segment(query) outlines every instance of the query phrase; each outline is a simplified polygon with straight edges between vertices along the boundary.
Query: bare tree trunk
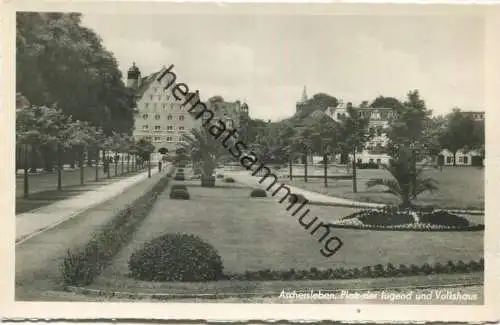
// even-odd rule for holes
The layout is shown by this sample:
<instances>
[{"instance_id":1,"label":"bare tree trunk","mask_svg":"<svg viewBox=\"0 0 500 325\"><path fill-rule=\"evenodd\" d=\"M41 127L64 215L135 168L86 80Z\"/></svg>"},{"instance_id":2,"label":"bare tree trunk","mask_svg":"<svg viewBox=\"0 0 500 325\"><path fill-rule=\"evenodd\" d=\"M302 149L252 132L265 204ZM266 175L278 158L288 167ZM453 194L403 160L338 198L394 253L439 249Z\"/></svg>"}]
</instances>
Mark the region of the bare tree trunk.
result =
<instances>
[{"instance_id":1,"label":"bare tree trunk","mask_svg":"<svg viewBox=\"0 0 500 325\"><path fill-rule=\"evenodd\" d=\"M62 167L63 169L62 160L62 150L60 145L58 143L57 150L58 169L57 174L57 190L60 191L62 190Z\"/></svg>"},{"instance_id":2,"label":"bare tree trunk","mask_svg":"<svg viewBox=\"0 0 500 325\"><path fill-rule=\"evenodd\" d=\"M84 149L82 149L80 155L79 159L80 169L80 185L83 185L84 183Z\"/></svg>"},{"instance_id":3,"label":"bare tree trunk","mask_svg":"<svg viewBox=\"0 0 500 325\"><path fill-rule=\"evenodd\" d=\"M28 178L29 170L29 164L28 160L29 158L28 145L25 144L24 147L24 165L23 163L24 171L24 186L23 190L24 197L28 197L29 195L29 176Z\"/></svg>"},{"instance_id":4,"label":"bare tree trunk","mask_svg":"<svg viewBox=\"0 0 500 325\"><path fill-rule=\"evenodd\" d=\"M356 158L356 147L354 147L353 152L353 160L352 164L353 176L353 193L357 193L357 175Z\"/></svg>"},{"instance_id":5,"label":"bare tree trunk","mask_svg":"<svg viewBox=\"0 0 500 325\"><path fill-rule=\"evenodd\" d=\"M326 154L325 153L323 157L324 171L324 187L328 187L328 183L327 176L328 172L327 171L328 165L327 158L328 160L328 155Z\"/></svg>"},{"instance_id":6,"label":"bare tree trunk","mask_svg":"<svg viewBox=\"0 0 500 325\"><path fill-rule=\"evenodd\" d=\"M293 159L292 154L290 154L289 163L289 176L290 180L293 180Z\"/></svg>"},{"instance_id":7,"label":"bare tree trunk","mask_svg":"<svg viewBox=\"0 0 500 325\"><path fill-rule=\"evenodd\" d=\"M304 181L307 182L308 182L308 156L306 151L305 155L304 166Z\"/></svg>"}]
</instances>

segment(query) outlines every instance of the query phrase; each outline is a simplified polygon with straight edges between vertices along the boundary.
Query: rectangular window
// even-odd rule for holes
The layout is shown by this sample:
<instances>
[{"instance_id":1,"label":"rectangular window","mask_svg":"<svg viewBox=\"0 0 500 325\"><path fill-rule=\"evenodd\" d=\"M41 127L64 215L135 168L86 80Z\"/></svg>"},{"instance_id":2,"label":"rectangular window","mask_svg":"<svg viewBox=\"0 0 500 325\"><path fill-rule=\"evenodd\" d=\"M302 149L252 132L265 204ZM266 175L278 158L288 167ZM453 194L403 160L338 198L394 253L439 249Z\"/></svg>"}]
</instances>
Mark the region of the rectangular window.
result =
<instances>
[{"instance_id":1,"label":"rectangular window","mask_svg":"<svg viewBox=\"0 0 500 325\"><path fill-rule=\"evenodd\" d=\"M147 125L143 125L142 128L144 130L148 130L149 128L149 126Z\"/></svg>"},{"instance_id":2,"label":"rectangular window","mask_svg":"<svg viewBox=\"0 0 500 325\"><path fill-rule=\"evenodd\" d=\"M159 125L155 125L155 131L157 131L161 130L161 126Z\"/></svg>"},{"instance_id":3,"label":"rectangular window","mask_svg":"<svg viewBox=\"0 0 500 325\"><path fill-rule=\"evenodd\" d=\"M468 156L464 156L463 158L463 162L464 164L468 164Z\"/></svg>"},{"instance_id":4,"label":"rectangular window","mask_svg":"<svg viewBox=\"0 0 500 325\"><path fill-rule=\"evenodd\" d=\"M168 132L172 132L174 129L172 125L168 125L166 129L167 129Z\"/></svg>"},{"instance_id":5,"label":"rectangular window","mask_svg":"<svg viewBox=\"0 0 500 325\"><path fill-rule=\"evenodd\" d=\"M446 157L446 162L447 164L451 164L452 162L452 157Z\"/></svg>"},{"instance_id":6,"label":"rectangular window","mask_svg":"<svg viewBox=\"0 0 500 325\"><path fill-rule=\"evenodd\" d=\"M155 142L161 142L161 137L156 137L154 138Z\"/></svg>"},{"instance_id":7,"label":"rectangular window","mask_svg":"<svg viewBox=\"0 0 500 325\"><path fill-rule=\"evenodd\" d=\"M169 142L171 142L173 138L171 136L167 136L169 137L166 137L166 141Z\"/></svg>"}]
</instances>

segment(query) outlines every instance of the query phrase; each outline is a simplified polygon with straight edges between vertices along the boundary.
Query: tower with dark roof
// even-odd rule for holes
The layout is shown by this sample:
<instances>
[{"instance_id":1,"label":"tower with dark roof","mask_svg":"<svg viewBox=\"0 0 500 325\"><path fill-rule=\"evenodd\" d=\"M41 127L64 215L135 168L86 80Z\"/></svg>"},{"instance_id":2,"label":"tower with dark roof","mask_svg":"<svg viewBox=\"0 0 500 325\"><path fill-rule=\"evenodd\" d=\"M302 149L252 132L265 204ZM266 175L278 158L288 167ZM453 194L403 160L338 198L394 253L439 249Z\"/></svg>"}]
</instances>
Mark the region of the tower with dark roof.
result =
<instances>
[{"instance_id":1,"label":"tower with dark roof","mask_svg":"<svg viewBox=\"0 0 500 325\"><path fill-rule=\"evenodd\" d=\"M306 104L308 100L307 95L307 93L306 86L304 86L301 99L300 101L296 103L296 113L297 113L302 110L302 109Z\"/></svg>"},{"instance_id":2,"label":"tower with dark roof","mask_svg":"<svg viewBox=\"0 0 500 325\"><path fill-rule=\"evenodd\" d=\"M141 73L139 69L135 64L135 62L133 62L133 64L129 69L127 73L127 87L134 88L135 90L139 86L139 82L141 77Z\"/></svg>"}]
</instances>

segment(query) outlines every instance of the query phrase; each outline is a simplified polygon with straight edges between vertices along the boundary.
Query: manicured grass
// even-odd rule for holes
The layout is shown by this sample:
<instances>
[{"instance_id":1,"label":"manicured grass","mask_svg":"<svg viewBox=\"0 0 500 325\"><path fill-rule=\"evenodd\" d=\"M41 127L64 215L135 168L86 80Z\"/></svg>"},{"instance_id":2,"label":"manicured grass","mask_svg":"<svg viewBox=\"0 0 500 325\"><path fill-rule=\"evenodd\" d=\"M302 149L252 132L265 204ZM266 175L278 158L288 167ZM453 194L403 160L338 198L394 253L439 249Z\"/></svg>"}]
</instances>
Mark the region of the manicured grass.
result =
<instances>
[{"instance_id":1,"label":"manicured grass","mask_svg":"<svg viewBox=\"0 0 500 325\"><path fill-rule=\"evenodd\" d=\"M445 263L449 260L466 262L483 257L483 231L438 233L369 231L344 229L332 229L332 233L343 241L343 245L337 253L328 259L319 252L324 246L317 241L323 231L313 236L298 223L297 216L293 216L286 209L287 205L278 203L273 198L249 199L250 189L237 184L223 184L227 187L201 188L198 181L185 181L191 196L191 201L169 200L167 192L159 197L154 209L135 234L131 245L125 248L96 282L96 287L112 287L118 290L125 290L137 282L128 277L128 259L134 250L142 246L145 242L163 234L179 232L197 235L214 246L220 253L227 273L235 273L267 269L284 270L292 268L296 269L352 267L391 263L395 265L404 264ZM327 222L357 211L350 208L318 206L311 206L311 211L306 220L310 220L316 216L319 220ZM156 287L156 284L145 282L140 287ZM469 217L476 222L480 222L477 217ZM359 283L367 283L362 278ZM426 283L424 278L420 284Z\"/></svg>"},{"instance_id":2,"label":"manicured grass","mask_svg":"<svg viewBox=\"0 0 500 325\"><path fill-rule=\"evenodd\" d=\"M415 204L432 205L441 208L476 209L484 209L484 169L480 169L472 167L443 168L442 172L437 169L426 169L423 176L432 177L437 181L439 186L439 190L431 193L424 193L415 200ZM376 187L369 190L365 185L368 180L374 178L391 178L391 176L387 171L380 169L371 170L365 169L359 169L357 175L358 192L353 194L352 187L352 180L329 180L327 189L324 185L323 179L309 179L306 184L303 177L294 177L293 182L285 178L281 180L281 182L309 190L333 196L365 202L372 202L390 204L400 203L394 195L385 192L385 187Z\"/></svg>"}]
</instances>

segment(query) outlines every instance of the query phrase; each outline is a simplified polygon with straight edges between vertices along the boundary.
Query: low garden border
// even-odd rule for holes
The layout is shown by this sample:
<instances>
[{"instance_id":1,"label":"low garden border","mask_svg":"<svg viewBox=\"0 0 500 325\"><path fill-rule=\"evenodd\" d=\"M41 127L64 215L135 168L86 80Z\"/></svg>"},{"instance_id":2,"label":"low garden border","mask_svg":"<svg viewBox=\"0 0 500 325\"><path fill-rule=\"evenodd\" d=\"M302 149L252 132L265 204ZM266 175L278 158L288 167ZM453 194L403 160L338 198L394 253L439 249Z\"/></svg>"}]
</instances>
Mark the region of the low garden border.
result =
<instances>
[{"instance_id":1,"label":"low garden border","mask_svg":"<svg viewBox=\"0 0 500 325\"><path fill-rule=\"evenodd\" d=\"M132 299L139 300L146 299L164 301L176 299L211 299L238 298L275 297L279 296L279 292L258 292L218 293L197 294L181 293L154 293L136 292L110 291L99 289L84 288L84 287L69 286L68 291L78 294L82 294L87 296L100 297L112 297L126 299ZM360 292L386 290L387 291L397 291L412 290L431 289L446 288L467 287L476 286L485 284L481 281L472 281L468 283L463 282L450 284L436 285L408 286L382 287L378 287L354 289L349 289L350 292ZM320 290L324 293L339 293L346 289L334 289L332 290Z\"/></svg>"},{"instance_id":2,"label":"low garden border","mask_svg":"<svg viewBox=\"0 0 500 325\"><path fill-rule=\"evenodd\" d=\"M266 270L247 272L240 274L230 274L226 276L231 280L240 281L300 281L323 280L345 280L365 278L385 278L394 277L417 276L435 274L461 274L480 271L484 271L484 257L477 261L471 261L466 264L462 261L455 262L449 261L446 264L436 263L432 266L426 263L421 266L412 265L408 266L402 264L397 267L389 263L385 266L381 264L373 266L366 266L362 268L336 268L322 269L312 268L308 270L296 270L292 269L285 271L278 271ZM229 297L254 297L277 296L276 292L268 293L215 293L201 294L177 293L173 294L167 293L138 293L87 288L78 286L67 286L67 290L73 292L86 295L136 299L152 299L161 300L178 299L201 298L213 299ZM377 287L358 289L353 289L353 291L397 290L456 287L461 287L483 285L483 281L473 281L470 283L464 283L437 285L408 286L400 287ZM331 290L333 293L340 290Z\"/></svg>"},{"instance_id":3,"label":"low garden border","mask_svg":"<svg viewBox=\"0 0 500 325\"><path fill-rule=\"evenodd\" d=\"M132 235L151 210L157 198L167 188L172 170L165 175L141 196L124 209L117 213L115 217L104 227L102 231L94 233L92 237L88 243L77 249L73 250L69 249L61 267L64 286L73 285L88 285L94 280L119 252L131 239Z\"/></svg>"}]
</instances>

